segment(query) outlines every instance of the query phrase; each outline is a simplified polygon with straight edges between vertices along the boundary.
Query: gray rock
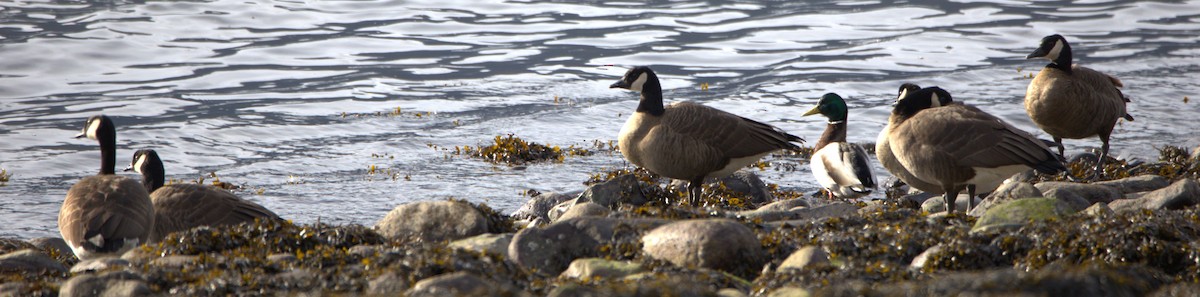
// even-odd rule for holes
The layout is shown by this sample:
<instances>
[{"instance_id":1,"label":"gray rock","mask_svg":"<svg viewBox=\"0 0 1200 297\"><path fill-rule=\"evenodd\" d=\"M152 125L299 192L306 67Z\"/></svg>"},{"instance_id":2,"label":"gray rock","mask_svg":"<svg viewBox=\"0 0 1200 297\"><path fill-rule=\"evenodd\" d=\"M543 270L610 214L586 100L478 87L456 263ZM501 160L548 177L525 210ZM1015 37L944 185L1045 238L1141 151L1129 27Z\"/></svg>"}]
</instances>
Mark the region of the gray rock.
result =
<instances>
[{"instance_id":1,"label":"gray rock","mask_svg":"<svg viewBox=\"0 0 1200 297\"><path fill-rule=\"evenodd\" d=\"M11 252L0 256L0 272L12 272L37 274L46 273L63 273L68 272L68 268L43 253L43 252L31 249L23 249L17 251Z\"/></svg>"},{"instance_id":2,"label":"gray rock","mask_svg":"<svg viewBox=\"0 0 1200 297\"><path fill-rule=\"evenodd\" d=\"M627 261L619 261L607 260L599 258L583 258L572 261L568 268L560 275L562 277L586 280L590 280L596 277L609 278L619 278L645 271L640 264Z\"/></svg>"},{"instance_id":3,"label":"gray rock","mask_svg":"<svg viewBox=\"0 0 1200 297\"><path fill-rule=\"evenodd\" d=\"M906 205L910 205L914 207L919 207L923 206L925 202L934 198L940 199L942 195L923 192L913 193L904 195L899 199ZM940 211L944 211L944 207L943 209Z\"/></svg>"},{"instance_id":4,"label":"gray rock","mask_svg":"<svg viewBox=\"0 0 1200 297\"><path fill-rule=\"evenodd\" d=\"M59 293L59 297L90 296L152 296L153 294L147 285L145 279L141 276L131 271L125 270L119 270L95 274L83 274L74 276L65 282L62 286Z\"/></svg>"},{"instance_id":5,"label":"gray rock","mask_svg":"<svg viewBox=\"0 0 1200 297\"><path fill-rule=\"evenodd\" d=\"M489 227L485 216L469 204L456 201L425 201L400 205L391 211L375 225L376 230L385 237L393 240L414 238L424 241L449 241L486 233Z\"/></svg>"},{"instance_id":6,"label":"gray rock","mask_svg":"<svg viewBox=\"0 0 1200 297\"><path fill-rule=\"evenodd\" d=\"M802 288L790 286L785 286L772 291L765 296L770 297L808 297L813 295L807 290Z\"/></svg>"},{"instance_id":7,"label":"gray rock","mask_svg":"<svg viewBox=\"0 0 1200 297\"><path fill-rule=\"evenodd\" d=\"M1079 211L1085 209L1091 205L1092 203L1086 199L1076 194L1075 192L1067 190L1063 188L1052 188L1045 192L1045 198L1053 198L1066 203L1071 206L1073 210ZM1096 202L1100 204L1105 202Z\"/></svg>"},{"instance_id":8,"label":"gray rock","mask_svg":"<svg viewBox=\"0 0 1200 297\"><path fill-rule=\"evenodd\" d=\"M1116 180L1095 182L1091 184L1113 187L1121 193L1131 193L1151 191L1167 187L1170 183L1166 178L1158 175L1140 175Z\"/></svg>"},{"instance_id":9,"label":"gray rock","mask_svg":"<svg viewBox=\"0 0 1200 297\"><path fill-rule=\"evenodd\" d=\"M298 259L294 254L290 253L278 253L272 254L267 256L267 261L272 263L285 264L290 264L296 262Z\"/></svg>"},{"instance_id":10,"label":"gray rock","mask_svg":"<svg viewBox=\"0 0 1200 297\"><path fill-rule=\"evenodd\" d=\"M558 221L563 214L570 210L570 208L577 204L581 203L579 198L572 198L574 199L569 199L553 206L548 210L547 215L548 220L547 223L551 222Z\"/></svg>"},{"instance_id":11,"label":"gray rock","mask_svg":"<svg viewBox=\"0 0 1200 297\"><path fill-rule=\"evenodd\" d=\"M736 221L727 219L698 219L679 221L656 228L642 237L643 251L648 257L665 260L682 267L694 266L725 271L741 277L747 278L759 272L765 262L766 255L758 239L751 229Z\"/></svg>"},{"instance_id":12,"label":"gray rock","mask_svg":"<svg viewBox=\"0 0 1200 297\"><path fill-rule=\"evenodd\" d=\"M1122 198L1122 194L1115 188L1107 186L1095 184L1089 184L1066 182L1044 182L1034 185L1048 197L1052 197L1050 193L1052 189L1058 189L1070 191L1088 201L1088 205L1098 202L1103 202L1108 203L1114 200Z\"/></svg>"},{"instance_id":13,"label":"gray rock","mask_svg":"<svg viewBox=\"0 0 1200 297\"><path fill-rule=\"evenodd\" d=\"M773 202L769 204L763 206L756 209L758 211L784 211L792 209L798 207L810 207L810 205L805 199L801 198L797 198L793 199L790 199Z\"/></svg>"},{"instance_id":14,"label":"gray rock","mask_svg":"<svg viewBox=\"0 0 1200 297\"><path fill-rule=\"evenodd\" d=\"M934 213L946 211L945 201L941 195L924 201L921 205L921 209L929 213ZM968 195L964 193L965 194L959 194L955 200L956 212L969 212L968 205ZM976 207L980 205L982 201L978 197L974 197Z\"/></svg>"},{"instance_id":15,"label":"gray rock","mask_svg":"<svg viewBox=\"0 0 1200 297\"><path fill-rule=\"evenodd\" d=\"M789 211L794 216L783 220L772 221L766 224L769 226L776 227L783 225L797 225L825 218L838 217L845 217L858 215L857 206L842 202L838 202L817 207L807 208L797 207Z\"/></svg>"},{"instance_id":16,"label":"gray rock","mask_svg":"<svg viewBox=\"0 0 1200 297\"><path fill-rule=\"evenodd\" d=\"M748 294L739 290L731 288L720 289L717 293L717 297L748 297Z\"/></svg>"},{"instance_id":17,"label":"gray rock","mask_svg":"<svg viewBox=\"0 0 1200 297\"><path fill-rule=\"evenodd\" d=\"M372 257L378 254L387 249L387 247L380 245L369 245L364 244L353 246L348 249L347 253L351 255L355 255L363 258Z\"/></svg>"},{"instance_id":18,"label":"gray rock","mask_svg":"<svg viewBox=\"0 0 1200 297\"><path fill-rule=\"evenodd\" d=\"M973 209L967 212L968 215L978 217L984 214L986 210L999 203L1006 201L1027 198L1043 197L1043 193L1031 184L1024 182L1010 182L1003 184L985 198Z\"/></svg>"},{"instance_id":19,"label":"gray rock","mask_svg":"<svg viewBox=\"0 0 1200 297\"><path fill-rule=\"evenodd\" d=\"M581 202L583 203L578 203L570 207L567 211L554 220L560 220L581 217L590 216L603 217L611 213L611 210L599 204L591 202Z\"/></svg>"},{"instance_id":20,"label":"gray rock","mask_svg":"<svg viewBox=\"0 0 1200 297\"><path fill-rule=\"evenodd\" d=\"M30 288L29 284L22 282L18 281L16 282L9 282L0 284L0 297L12 297L23 296L28 294L26 291Z\"/></svg>"},{"instance_id":21,"label":"gray rock","mask_svg":"<svg viewBox=\"0 0 1200 297\"><path fill-rule=\"evenodd\" d=\"M377 296L401 296L402 293L409 289L409 285L407 280L397 272L391 271L392 272L387 272L369 281L366 291L366 295Z\"/></svg>"},{"instance_id":22,"label":"gray rock","mask_svg":"<svg viewBox=\"0 0 1200 297\"><path fill-rule=\"evenodd\" d=\"M642 205L648 201L643 194L641 188L641 183L635 175L631 174L624 174L607 181L591 185L579 197L579 202L592 202L609 208L613 208L619 203L623 203L633 205Z\"/></svg>"},{"instance_id":23,"label":"gray rock","mask_svg":"<svg viewBox=\"0 0 1200 297\"><path fill-rule=\"evenodd\" d=\"M1142 209L1149 209L1153 210L1162 209L1168 209L1175 210L1193 206L1200 203L1200 185L1194 179L1188 178L1184 178L1164 188L1147 193L1136 199L1123 199L1114 201L1108 204L1115 211L1124 211Z\"/></svg>"},{"instance_id":24,"label":"gray rock","mask_svg":"<svg viewBox=\"0 0 1200 297\"><path fill-rule=\"evenodd\" d=\"M70 273L75 274L88 273L96 271L102 271L117 267L130 267L131 265L130 261L121 258L111 257L103 257L99 258L94 258L86 260L83 260L70 268Z\"/></svg>"},{"instance_id":25,"label":"gray rock","mask_svg":"<svg viewBox=\"0 0 1200 297\"><path fill-rule=\"evenodd\" d=\"M985 232L989 230L1017 227L1022 226L1032 221L1042 221L1052 219L1057 219L1075 212L1072 207L1065 202L1052 198L1030 198L1009 201L995 206L978 219L970 232Z\"/></svg>"},{"instance_id":26,"label":"gray rock","mask_svg":"<svg viewBox=\"0 0 1200 297\"><path fill-rule=\"evenodd\" d=\"M544 274L557 275L566 269L570 262L578 258L593 257L598 256L598 246L618 240L635 241L640 233L670 222L666 220L656 219L623 219L600 217L583 217L558 221L547 226L523 229L514 236L508 248L509 259L528 269Z\"/></svg>"},{"instance_id":27,"label":"gray rock","mask_svg":"<svg viewBox=\"0 0 1200 297\"><path fill-rule=\"evenodd\" d=\"M780 271L788 269L801 269L815 265L829 264L830 263L828 254L821 248L816 246L804 246L791 254L781 263L778 269Z\"/></svg>"},{"instance_id":28,"label":"gray rock","mask_svg":"<svg viewBox=\"0 0 1200 297\"><path fill-rule=\"evenodd\" d=\"M156 259L155 259L150 262L151 265L156 266L168 268L181 268L193 264L200 260L200 256L194 255L171 255Z\"/></svg>"},{"instance_id":29,"label":"gray rock","mask_svg":"<svg viewBox=\"0 0 1200 297\"><path fill-rule=\"evenodd\" d=\"M735 172L729 176L719 179L719 181L726 189L735 193L739 193L747 197L752 205L757 205L774 200L767 185L752 171L743 169Z\"/></svg>"},{"instance_id":30,"label":"gray rock","mask_svg":"<svg viewBox=\"0 0 1200 297\"><path fill-rule=\"evenodd\" d=\"M1166 285L1159 288L1147 296L1150 297L1193 297L1200 296L1200 284L1196 283L1176 283L1174 284Z\"/></svg>"},{"instance_id":31,"label":"gray rock","mask_svg":"<svg viewBox=\"0 0 1200 297\"><path fill-rule=\"evenodd\" d=\"M35 238L29 241L30 243L39 248L46 251L50 251L53 250L62 255L72 255L73 253L69 246L62 238L58 237L42 237L38 238Z\"/></svg>"},{"instance_id":32,"label":"gray rock","mask_svg":"<svg viewBox=\"0 0 1200 297\"><path fill-rule=\"evenodd\" d=\"M540 218L546 221L550 221L547 214L551 207L568 200L574 199L579 194L564 194L552 192L538 193L526 201L527 202L510 215L516 220L534 221Z\"/></svg>"},{"instance_id":33,"label":"gray rock","mask_svg":"<svg viewBox=\"0 0 1200 297\"><path fill-rule=\"evenodd\" d=\"M275 274L271 278L273 285L284 288L305 288L314 286L319 277L319 275L308 269L302 268L297 268Z\"/></svg>"},{"instance_id":34,"label":"gray rock","mask_svg":"<svg viewBox=\"0 0 1200 297\"><path fill-rule=\"evenodd\" d=\"M918 255L910 262L909 269L916 270L921 270L927 264L929 257L935 255L943 250L944 246L940 244L934 246L927 249Z\"/></svg>"},{"instance_id":35,"label":"gray rock","mask_svg":"<svg viewBox=\"0 0 1200 297\"><path fill-rule=\"evenodd\" d=\"M1082 211L1084 214L1095 217L1098 216L1110 215L1115 212L1109 207L1107 203L1100 202L1092 205Z\"/></svg>"},{"instance_id":36,"label":"gray rock","mask_svg":"<svg viewBox=\"0 0 1200 297\"><path fill-rule=\"evenodd\" d=\"M508 247L516 233L504 233L502 234L483 234L450 242L448 247L474 251L484 253L491 253L503 255L507 254Z\"/></svg>"},{"instance_id":37,"label":"gray rock","mask_svg":"<svg viewBox=\"0 0 1200 297\"><path fill-rule=\"evenodd\" d=\"M513 286L499 284L491 280L483 278L467 272L453 272L432 277L421 280L414 284L412 288L406 291L404 295L412 297L422 297L427 296L431 297L452 296L528 296L527 293L517 290Z\"/></svg>"}]
</instances>

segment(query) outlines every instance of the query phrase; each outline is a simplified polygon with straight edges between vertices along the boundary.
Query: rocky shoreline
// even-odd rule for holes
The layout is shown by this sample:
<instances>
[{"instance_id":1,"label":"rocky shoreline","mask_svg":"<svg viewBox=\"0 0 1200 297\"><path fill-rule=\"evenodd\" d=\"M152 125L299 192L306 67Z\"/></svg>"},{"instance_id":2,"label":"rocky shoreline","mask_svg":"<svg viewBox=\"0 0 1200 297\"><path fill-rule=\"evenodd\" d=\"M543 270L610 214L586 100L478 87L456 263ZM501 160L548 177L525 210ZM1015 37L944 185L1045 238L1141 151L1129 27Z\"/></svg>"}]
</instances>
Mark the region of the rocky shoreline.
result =
<instances>
[{"instance_id":1,"label":"rocky shoreline","mask_svg":"<svg viewBox=\"0 0 1200 297\"><path fill-rule=\"evenodd\" d=\"M258 295L553 296L828 296L969 295L1194 296L1200 289L1200 157L1181 148L1164 147L1157 162L1109 160L1105 174L1113 180L1087 183L1066 181L1066 176L1020 176L991 194L969 213L945 214L939 200L890 188L888 200L850 203L812 199L765 184L747 169L710 186L707 207L676 206L683 193L665 180L643 171L608 172L597 176L579 193L532 193L528 204L509 216L485 206L458 200L428 201L399 205L373 226L298 225L287 222L260 222L226 227L200 228L178 233L115 258L78 262L57 237L31 240L0 239L0 296ZM1068 166L1080 177L1088 169L1089 159L1080 157Z\"/></svg>"}]
</instances>

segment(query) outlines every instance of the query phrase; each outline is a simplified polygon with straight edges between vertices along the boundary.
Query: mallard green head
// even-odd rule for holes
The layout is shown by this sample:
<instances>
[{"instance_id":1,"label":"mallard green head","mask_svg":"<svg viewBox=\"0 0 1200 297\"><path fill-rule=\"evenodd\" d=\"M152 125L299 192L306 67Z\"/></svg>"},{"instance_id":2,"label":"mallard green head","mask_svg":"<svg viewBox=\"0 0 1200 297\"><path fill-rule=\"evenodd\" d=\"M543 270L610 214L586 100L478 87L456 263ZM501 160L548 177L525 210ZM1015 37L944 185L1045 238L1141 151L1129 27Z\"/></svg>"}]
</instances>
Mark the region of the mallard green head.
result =
<instances>
[{"instance_id":1,"label":"mallard green head","mask_svg":"<svg viewBox=\"0 0 1200 297\"><path fill-rule=\"evenodd\" d=\"M814 115L819 113L829 118L830 123L831 122L845 121L848 113L848 108L843 98L834 93L827 93L819 100L818 105L804 114L804 116Z\"/></svg>"}]
</instances>

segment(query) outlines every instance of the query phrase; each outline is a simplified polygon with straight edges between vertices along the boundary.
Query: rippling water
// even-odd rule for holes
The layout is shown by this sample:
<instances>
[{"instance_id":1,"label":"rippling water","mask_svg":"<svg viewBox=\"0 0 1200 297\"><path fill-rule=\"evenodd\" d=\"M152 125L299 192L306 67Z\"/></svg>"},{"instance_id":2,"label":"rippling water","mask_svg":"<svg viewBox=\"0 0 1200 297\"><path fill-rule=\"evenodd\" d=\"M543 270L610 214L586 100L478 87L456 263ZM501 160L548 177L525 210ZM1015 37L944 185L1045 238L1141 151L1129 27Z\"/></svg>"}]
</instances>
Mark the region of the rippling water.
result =
<instances>
[{"instance_id":1,"label":"rippling water","mask_svg":"<svg viewBox=\"0 0 1200 297\"><path fill-rule=\"evenodd\" d=\"M630 65L652 65L663 80L668 100L691 99L776 125L815 142L825 124L822 118L800 116L823 93L836 92L848 98L851 108L850 141L872 142L885 121L895 89L902 81L941 86L955 93L956 99L978 105L1029 131L1036 131L1020 106L1028 78L1045 63L1023 60L1046 34L1061 33L1072 42L1076 62L1120 77L1134 101L1129 108L1138 121L1121 123L1113 138L1115 156L1155 158L1154 145L1200 145L1197 122L1200 101L1200 1L814 1L810 3L739 1L651 1L564 3L556 1L214 1L34 1L0 2L0 166L13 176L0 190L0 237L57 236L55 218L64 193L76 180L95 173L99 156L96 142L71 138L89 115L104 113L114 118L119 128L118 164L125 165L136 148L157 148L172 179L195 179L215 170L222 180L247 187L241 194L295 221L372 224L397 203L459 197L511 211L524 202L523 190L577 191L591 173L628 166L612 153L513 168L448 155L447 147L487 144L495 135L514 134L532 142L582 146L612 140L637 101L636 94L606 88ZM764 178L785 188L810 191L816 188L804 163L800 171L765 171ZM1097 146L1099 140L1068 140L1072 152Z\"/></svg>"}]
</instances>

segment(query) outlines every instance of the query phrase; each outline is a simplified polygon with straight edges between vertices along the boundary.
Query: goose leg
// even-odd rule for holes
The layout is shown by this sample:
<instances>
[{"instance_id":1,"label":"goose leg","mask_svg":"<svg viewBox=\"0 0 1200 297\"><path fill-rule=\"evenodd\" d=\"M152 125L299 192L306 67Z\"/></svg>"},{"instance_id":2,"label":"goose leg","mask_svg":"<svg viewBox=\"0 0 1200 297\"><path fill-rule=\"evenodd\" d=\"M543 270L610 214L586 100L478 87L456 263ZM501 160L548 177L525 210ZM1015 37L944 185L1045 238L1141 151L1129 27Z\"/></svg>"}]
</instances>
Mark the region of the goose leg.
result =
<instances>
[{"instance_id":1,"label":"goose leg","mask_svg":"<svg viewBox=\"0 0 1200 297\"><path fill-rule=\"evenodd\" d=\"M946 209L947 213L954 213L956 206L956 200L958 192L954 186L943 186L944 192L944 196L943 198L946 205Z\"/></svg>"},{"instance_id":2,"label":"goose leg","mask_svg":"<svg viewBox=\"0 0 1200 297\"><path fill-rule=\"evenodd\" d=\"M701 186L703 181L703 177L695 179L689 182L688 188L689 196L689 203L694 206L699 206L702 196L702 190Z\"/></svg>"},{"instance_id":3,"label":"goose leg","mask_svg":"<svg viewBox=\"0 0 1200 297\"><path fill-rule=\"evenodd\" d=\"M974 184L970 184L966 186L969 195L968 198L968 205L966 210L964 210L968 212L970 211L975 207L974 198L975 200L976 191L976 187Z\"/></svg>"},{"instance_id":4,"label":"goose leg","mask_svg":"<svg viewBox=\"0 0 1200 297\"><path fill-rule=\"evenodd\" d=\"M1097 159L1092 178L1093 180L1097 180L1103 176L1104 169L1103 165L1108 154L1109 150L1109 141L1110 135L1107 133L1103 133L1099 135L1102 142L1102 146L1101 153Z\"/></svg>"},{"instance_id":5,"label":"goose leg","mask_svg":"<svg viewBox=\"0 0 1200 297\"><path fill-rule=\"evenodd\" d=\"M1064 158L1065 159L1066 159L1064 154L1065 150L1061 137L1054 136L1053 138L1055 143L1057 144L1058 152L1059 152L1059 156Z\"/></svg>"}]
</instances>

